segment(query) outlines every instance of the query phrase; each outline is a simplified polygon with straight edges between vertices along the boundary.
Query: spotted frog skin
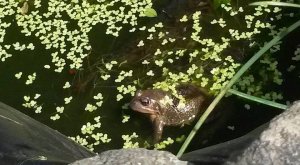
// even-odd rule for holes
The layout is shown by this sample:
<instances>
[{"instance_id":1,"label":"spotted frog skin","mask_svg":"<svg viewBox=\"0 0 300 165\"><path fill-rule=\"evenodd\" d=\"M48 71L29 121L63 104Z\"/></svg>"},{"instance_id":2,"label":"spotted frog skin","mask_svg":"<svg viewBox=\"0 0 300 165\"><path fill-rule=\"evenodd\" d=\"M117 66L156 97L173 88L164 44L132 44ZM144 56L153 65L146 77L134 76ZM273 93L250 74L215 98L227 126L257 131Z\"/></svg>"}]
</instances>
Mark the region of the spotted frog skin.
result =
<instances>
[{"instance_id":1,"label":"spotted frog skin","mask_svg":"<svg viewBox=\"0 0 300 165\"><path fill-rule=\"evenodd\" d=\"M189 123L193 121L195 117L203 113L199 111L204 110L201 108L204 102L206 97L206 93L200 90L196 87L192 85L180 85L176 88L178 94L182 95L186 101L185 106L181 108L177 106L179 101L179 100L170 93L159 89L153 89L141 90L137 91L134 97L130 103L130 107L135 111L146 114L150 119L153 125L154 129L154 143L157 143L161 139L164 126L181 126ZM172 99L172 105L163 103L164 102L160 101L167 97Z\"/></svg>"}]
</instances>

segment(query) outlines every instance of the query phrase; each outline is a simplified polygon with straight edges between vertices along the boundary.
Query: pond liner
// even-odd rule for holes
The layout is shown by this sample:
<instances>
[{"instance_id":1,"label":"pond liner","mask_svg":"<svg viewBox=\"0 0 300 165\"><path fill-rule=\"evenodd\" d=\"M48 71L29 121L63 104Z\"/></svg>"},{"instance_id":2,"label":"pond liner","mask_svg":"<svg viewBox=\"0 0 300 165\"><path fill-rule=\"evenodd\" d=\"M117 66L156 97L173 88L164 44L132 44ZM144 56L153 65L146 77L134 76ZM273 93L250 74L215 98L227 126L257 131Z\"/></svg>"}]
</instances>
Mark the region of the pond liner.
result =
<instances>
[{"instance_id":1,"label":"pond liner","mask_svg":"<svg viewBox=\"0 0 300 165\"><path fill-rule=\"evenodd\" d=\"M26 165L34 165L32 164L47 165L49 164L54 165L62 165L71 163L77 160L93 156L96 154L81 146L62 134L35 120L13 108L0 102L0 165L11 165L15 164Z\"/></svg>"},{"instance_id":2,"label":"pond liner","mask_svg":"<svg viewBox=\"0 0 300 165\"><path fill-rule=\"evenodd\" d=\"M267 128L269 123L267 123L262 125L250 132L245 135L235 139L218 144L201 149L189 152L190 153L183 154L180 158L180 160L189 161L189 165L201 165L199 164L208 165L220 165L225 163L229 158L239 154L248 147L252 142L256 140L263 131Z\"/></svg>"}]
</instances>

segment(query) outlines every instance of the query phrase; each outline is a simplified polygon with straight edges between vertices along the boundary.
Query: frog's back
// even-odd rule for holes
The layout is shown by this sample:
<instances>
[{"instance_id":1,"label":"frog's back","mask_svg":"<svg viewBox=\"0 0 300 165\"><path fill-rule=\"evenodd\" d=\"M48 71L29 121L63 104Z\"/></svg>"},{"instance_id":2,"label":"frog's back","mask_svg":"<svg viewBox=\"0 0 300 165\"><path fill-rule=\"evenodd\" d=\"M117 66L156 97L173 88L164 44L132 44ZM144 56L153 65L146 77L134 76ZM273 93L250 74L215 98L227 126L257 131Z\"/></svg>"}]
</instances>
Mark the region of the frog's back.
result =
<instances>
[{"instance_id":1,"label":"frog's back","mask_svg":"<svg viewBox=\"0 0 300 165\"><path fill-rule=\"evenodd\" d=\"M182 95L186 100L186 104L182 107L178 106L179 102L178 98L173 98L173 105L172 105L165 107L165 110L163 116L162 114L162 119L165 123L165 125L180 125L187 124L194 120L195 117L200 115L201 114L202 114L201 110L203 110L203 105L207 96L207 94L200 90L196 87L192 85L181 85L177 87L177 90L178 94Z\"/></svg>"}]
</instances>

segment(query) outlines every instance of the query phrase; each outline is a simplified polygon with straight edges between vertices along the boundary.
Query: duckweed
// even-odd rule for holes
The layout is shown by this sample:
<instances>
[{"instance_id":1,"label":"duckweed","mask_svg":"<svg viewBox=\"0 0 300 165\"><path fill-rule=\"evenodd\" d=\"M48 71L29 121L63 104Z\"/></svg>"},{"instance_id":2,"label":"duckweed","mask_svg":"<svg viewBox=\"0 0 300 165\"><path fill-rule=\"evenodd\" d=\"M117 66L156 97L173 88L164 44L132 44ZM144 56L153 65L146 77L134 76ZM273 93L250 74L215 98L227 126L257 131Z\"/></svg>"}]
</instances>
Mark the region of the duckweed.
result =
<instances>
[{"instance_id":1,"label":"duckweed","mask_svg":"<svg viewBox=\"0 0 300 165\"><path fill-rule=\"evenodd\" d=\"M94 117L93 121L81 121L80 133L70 138L82 145L88 146L92 151L96 146L112 141L110 135L104 132L101 126L109 123L101 123L100 118L108 97L101 89L96 87L110 83L116 93L114 97L116 102L128 100L133 96L137 89L150 87L170 91L180 100L178 107L186 106L184 98L176 93L176 86L181 83L187 83L191 82L207 89L213 94L217 94L233 76L241 65L236 51L227 51L237 42L246 42L245 48L256 50L263 45L265 41L260 41L259 36L263 31L271 37L277 35L283 28L275 26L274 21L289 17L293 17L293 13L286 15L281 14L282 9L278 7L257 6L251 13L251 9L227 4L221 4L222 18L215 17L209 20L209 25L203 25L205 17L201 11L188 11L184 13L180 13L175 25L182 29L177 29L167 23L155 18L159 16L153 7L152 0L99 0L92 2L85 0L80 1L76 0L64 1L49 0L44 8L41 0L23 1L8 0L0 2L1 8L0 23L0 54L1 64L13 59L19 59L18 54L13 52L27 52L37 58L47 55L48 61L39 65L42 72L36 71L19 70L12 73L18 82L23 82L26 87L33 89L42 76L50 72L56 76L66 75L69 70L73 69L75 73L70 79L57 80L59 87L63 91L60 98L56 98L54 102L46 100L44 94L37 91L20 96L23 101L22 106L39 114L43 112L47 105L47 110L52 112L48 119L53 121L64 120L66 111L71 111L68 107L78 100L72 89L76 88L75 78L80 79L80 73L97 72L96 81L92 83L94 91L89 95L89 99L82 108L83 113ZM133 45L132 51L118 53L125 57L133 53L130 57L139 55L138 60L134 60L138 68L127 67L134 63L125 60L97 58L96 62L86 66L85 62L89 61L94 50L88 34L98 25L105 25L103 36L118 39L123 34L137 35L138 39ZM261 70L259 74L263 79L251 74L245 75L233 88L271 100L279 100L283 98L282 94L274 91L263 91L265 84L281 85L283 81L281 73L278 69L278 62L270 55L279 51L281 42L277 44L260 62ZM13 21L21 29L20 33L26 37L35 38L37 42L29 42L13 41L10 45L6 41L6 31L13 26ZM124 141L123 148L135 148L141 146L136 140L139 136L134 132L130 135L120 135ZM175 142L170 137L154 146L158 149L163 149ZM300 47L295 52L291 60L300 61ZM124 113L119 123L126 123L132 118ZM211 28L217 28L215 36L205 34ZM166 104L173 104L169 97L162 100ZM155 23L144 25L143 19L151 20ZM40 54L35 54L36 48L45 50ZM237 27L233 19L239 17L245 19L239 19ZM291 66L288 70L292 71L297 66ZM126 109L128 104L121 109Z\"/></svg>"}]
</instances>

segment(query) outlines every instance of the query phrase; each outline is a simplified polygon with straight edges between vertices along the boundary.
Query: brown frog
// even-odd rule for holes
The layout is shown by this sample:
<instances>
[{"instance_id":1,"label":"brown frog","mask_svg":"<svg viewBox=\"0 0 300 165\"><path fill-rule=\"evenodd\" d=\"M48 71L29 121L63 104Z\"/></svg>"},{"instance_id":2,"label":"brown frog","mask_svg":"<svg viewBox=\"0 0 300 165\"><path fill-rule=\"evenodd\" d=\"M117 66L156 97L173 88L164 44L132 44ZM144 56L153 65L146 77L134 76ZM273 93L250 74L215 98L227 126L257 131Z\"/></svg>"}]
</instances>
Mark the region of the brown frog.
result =
<instances>
[{"instance_id":1,"label":"brown frog","mask_svg":"<svg viewBox=\"0 0 300 165\"><path fill-rule=\"evenodd\" d=\"M202 114L201 110L203 110L203 105L207 97L207 94L193 85L179 85L176 89L178 94L182 95L186 101L183 107L178 107L179 99L175 97L169 92L164 91L159 89L153 89L141 90L137 91L135 95L130 104L130 107L135 111L143 113L147 115L150 119L153 125L154 129L154 143L157 143L161 138L164 126L177 126L175 125L181 126L189 123L193 121L196 116ZM167 98L172 98L172 104L167 104L163 101Z\"/></svg>"}]
</instances>

